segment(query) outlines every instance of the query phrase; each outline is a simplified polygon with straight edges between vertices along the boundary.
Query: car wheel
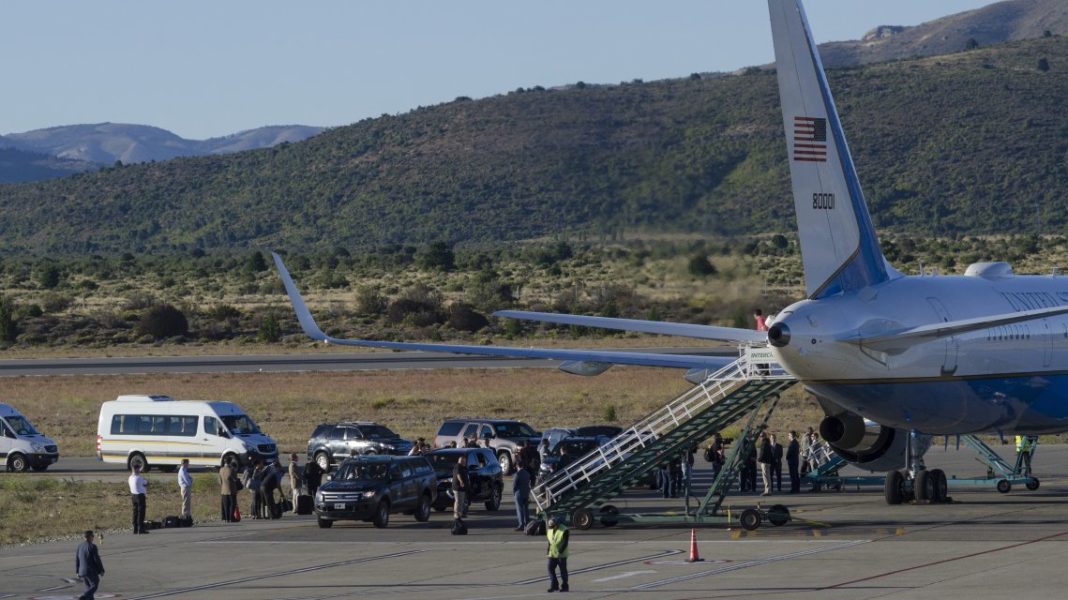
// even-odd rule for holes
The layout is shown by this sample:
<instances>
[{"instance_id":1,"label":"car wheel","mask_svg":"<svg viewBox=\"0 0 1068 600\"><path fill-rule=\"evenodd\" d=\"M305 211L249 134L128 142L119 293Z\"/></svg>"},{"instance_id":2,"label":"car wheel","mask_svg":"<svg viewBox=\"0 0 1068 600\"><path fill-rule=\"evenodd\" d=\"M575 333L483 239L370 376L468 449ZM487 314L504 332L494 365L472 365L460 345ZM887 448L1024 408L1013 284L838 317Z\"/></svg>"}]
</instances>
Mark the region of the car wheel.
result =
<instances>
[{"instance_id":1,"label":"car wheel","mask_svg":"<svg viewBox=\"0 0 1068 600\"><path fill-rule=\"evenodd\" d=\"M317 523L319 528L331 528L333 524L333 520L327 519L321 517L317 517Z\"/></svg>"},{"instance_id":2,"label":"car wheel","mask_svg":"<svg viewBox=\"0 0 1068 600\"><path fill-rule=\"evenodd\" d=\"M147 472L149 469L149 465L144 455L140 453L136 452L130 456L127 463L128 469L132 471L135 467L139 468L141 472Z\"/></svg>"},{"instance_id":3,"label":"car wheel","mask_svg":"<svg viewBox=\"0 0 1068 600\"><path fill-rule=\"evenodd\" d=\"M429 494L423 494L421 498L418 506L414 514L416 520L420 522L426 522L430 519L431 513L431 506Z\"/></svg>"},{"instance_id":4,"label":"car wheel","mask_svg":"<svg viewBox=\"0 0 1068 600\"><path fill-rule=\"evenodd\" d=\"M508 475L513 474L513 467L511 455L508 451L502 451L498 454L498 458L503 474Z\"/></svg>"},{"instance_id":5,"label":"car wheel","mask_svg":"<svg viewBox=\"0 0 1068 600\"><path fill-rule=\"evenodd\" d=\"M7 466L8 470L14 472L25 472L28 468L28 462L25 456L19 453L13 453L8 457Z\"/></svg>"},{"instance_id":6,"label":"car wheel","mask_svg":"<svg viewBox=\"0 0 1068 600\"><path fill-rule=\"evenodd\" d=\"M228 465L239 465L241 461L239 461L234 453L226 453L222 458L220 462L220 467Z\"/></svg>"},{"instance_id":7,"label":"car wheel","mask_svg":"<svg viewBox=\"0 0 1068 600\"><path fill-rule=\"evenodd\" d=\"M389 511L390 505L388 500L383 499L377 507L373 521L374 528L384 528L388 527L389 519Z\"/></svg>"},{"instance_id":8,"label":"car wheel","mask_svg":"<svg viewBox=\"0 0 1068 600\"><path fill-rule=\"evenodd\" d=\"M329 472L330 464L330 458L326 452L319 452L315 454L314 459L317 464L320 468L325 473Z\"/></svg>"},{"instance_id":9,"label":"car wheel","mask_svg":"<svg viewBox=\"0 0 1068 600\"><path fill-rule=\"evenodd\" d=\"M500 507L502 499L502 487L498 485L493 485L493 490L490 499L485 502L486 511L497 511Z\"/></svg>"}]
</instances>

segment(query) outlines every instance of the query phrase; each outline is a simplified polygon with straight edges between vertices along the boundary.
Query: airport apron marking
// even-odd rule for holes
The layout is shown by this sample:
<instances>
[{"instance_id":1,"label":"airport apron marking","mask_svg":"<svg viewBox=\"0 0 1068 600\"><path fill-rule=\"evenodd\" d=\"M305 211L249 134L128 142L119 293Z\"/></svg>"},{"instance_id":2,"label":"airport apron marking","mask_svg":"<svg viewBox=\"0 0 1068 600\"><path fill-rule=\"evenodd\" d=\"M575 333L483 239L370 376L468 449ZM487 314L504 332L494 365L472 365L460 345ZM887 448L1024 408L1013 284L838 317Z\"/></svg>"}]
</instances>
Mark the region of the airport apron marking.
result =
<instances>
[{"instance_id":1,"label":"airport apron marking","mask_svg":"<svg viewBox=\"0 0 1068 600\"><path fill-rule=\"evenodd\" d=\"M397 558L412 555L423 552L423 550L410 550L391 554L353 559L289 570L278 573L258 575L215 583L192 587L166 591L132 598L131 600L142 600L187 594L193 592L218 588L232 585L317 571L331 568L365 563L392 558Z\"/></svg>"},{"instance_id":2,"label":"airport apron marking","mask_svg":"<svg viewBox=\"0 0 1068 600\"><path fill-rule=\"evenodd\" d=\"M826 547L815 548L756 560L747 561L726 565L696 573L668 578L632 587L630 590L647 590L704 577L768 564L816 554L838 550L870 542L872 540L857 540Z\"/></svg>"}]
</instances>

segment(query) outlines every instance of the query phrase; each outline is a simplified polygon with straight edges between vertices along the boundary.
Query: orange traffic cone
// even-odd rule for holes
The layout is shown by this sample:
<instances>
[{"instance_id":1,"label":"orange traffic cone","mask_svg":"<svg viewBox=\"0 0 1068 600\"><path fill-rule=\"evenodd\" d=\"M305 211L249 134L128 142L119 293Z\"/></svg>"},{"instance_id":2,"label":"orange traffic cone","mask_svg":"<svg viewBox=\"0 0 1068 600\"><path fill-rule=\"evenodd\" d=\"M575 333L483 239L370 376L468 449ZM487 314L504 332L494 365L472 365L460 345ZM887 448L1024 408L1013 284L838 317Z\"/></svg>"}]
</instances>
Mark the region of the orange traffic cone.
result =
<instances>
[{"instance_id":1,"label":"orange traffic cone","mask_svg":"<svg viewBox=\"0 0 1068 600\"><path fill-rule=\"evenodd\" d=\"M691 539L689 559L686 561L691 563L696 562L700 562L704 561L699 556L696 537L696 530L692 528L691 531Z\"/></svg>"}]
</instances>

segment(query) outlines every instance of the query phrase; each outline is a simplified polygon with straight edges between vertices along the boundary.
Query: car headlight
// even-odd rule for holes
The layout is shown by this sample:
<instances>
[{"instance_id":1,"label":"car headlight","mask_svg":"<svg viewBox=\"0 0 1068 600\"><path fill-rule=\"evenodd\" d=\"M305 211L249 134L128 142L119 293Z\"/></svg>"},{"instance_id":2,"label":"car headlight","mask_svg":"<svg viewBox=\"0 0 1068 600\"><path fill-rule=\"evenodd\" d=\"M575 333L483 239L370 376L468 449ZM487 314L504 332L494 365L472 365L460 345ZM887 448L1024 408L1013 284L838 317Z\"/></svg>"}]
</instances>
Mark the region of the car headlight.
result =
<instances>
[{"instance_id":1,"label":"car headlight","mask_svg":"<svg viewBox=\"0 0 1068 600\"><path fill-rule=\"evenodd\" d=\"M322 504L323 500L323 492L319 491L317 491L314 499L317 504Z\"/></svg>"},{"instance_id":2,"label":"car headlight","mask_svg":"<svg viewBox=\"0 0 1068 600\"><path fill-rule=\"evenodd\" d=\"M376 491L372 490L370 491L366 491L362 493L362 495L365 499L369 499L374 497L376 493Z\"/></svg>"},{"instance_id":3,"label":"car headlight","mask_svg":"<svg viewBox=\"0 0 1068 600\"><path fill-rule=\"evenodd\" d=\"M31 448L33 452L39 453L44 451L44 446L38 443L34 442L31 443Z\"/></svg>"}]
</instances>

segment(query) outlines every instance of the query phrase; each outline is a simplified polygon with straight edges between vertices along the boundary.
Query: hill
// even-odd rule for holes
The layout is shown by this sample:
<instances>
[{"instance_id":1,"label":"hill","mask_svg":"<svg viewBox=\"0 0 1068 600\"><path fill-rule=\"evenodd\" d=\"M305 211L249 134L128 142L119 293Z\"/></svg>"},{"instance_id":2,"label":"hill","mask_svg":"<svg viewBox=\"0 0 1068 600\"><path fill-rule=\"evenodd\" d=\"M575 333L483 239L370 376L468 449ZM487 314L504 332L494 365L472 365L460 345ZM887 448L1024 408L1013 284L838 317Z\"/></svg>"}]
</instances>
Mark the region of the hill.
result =
<instances>
[{"instance_id":1,"label":"hill","mask_svg":"<svg viewBox=\"0 0 1068 600\"><path fill-rule=\"evenodd\" d=\"M0 183L14 183L52 179L95 168L96 165L82 161L63 159L39 153L27 152L4 146L4 138L0 137Z\"/></svg>"},{"instance_id":2,"label":"hill","mask_svg":"<svg viewBox=\"0 0 1068 600\"><path fill-rule=\"evenodd\" d=\"M825 66L847 66L945 54L963 50L972 41L981 46L1042 37L1048 32L1055 35L1068 34L1068 5L1062 0L1013 0L994 4L978 9L952 15L912 27L886 25L875 28L860 40L828 43L819 47Z\"/></svg>"},{"instance_id":3,"label":"hill","mask_svg":"<svg viewBox=\"0 0 1068 600\"><path fill-rule=\"evenodd\" d=\"M167 160L177 157L227 153L272 146L278 143L304 140L320 132L322 128L303 126L271 126L241 132L233 135L205 140L188 140L164 129L142 125L111 123L100 123L54 127L7 135L0 138L0 145L61 158L110 166L118 160L126 164Z\"/></svg>"},{"instance_id":4,"label":"hill","mask_svg":"<svg viewBox=\"0 0 1068 600\"><path fill-rule=\"evenodd\" d=\"M109 168L43 183L0 186L0 243L7 252L125 252L228 248L367 248L392 243L414 244L432 241L510 240L560 234L593 235L635 230L729 235L794 230L782 128L774 75L752 69L744 75L548 90L534 88L476 101L466 99L333 129L302 142L235 154ZM932 58L834 70L829 72L877 225L917 233L1049 232L1068 225L1068 115L1061 106L1068 93L1068 38L1050 37Z\"/></svg>"}]
</instances>

